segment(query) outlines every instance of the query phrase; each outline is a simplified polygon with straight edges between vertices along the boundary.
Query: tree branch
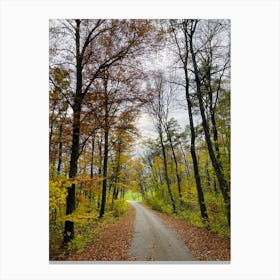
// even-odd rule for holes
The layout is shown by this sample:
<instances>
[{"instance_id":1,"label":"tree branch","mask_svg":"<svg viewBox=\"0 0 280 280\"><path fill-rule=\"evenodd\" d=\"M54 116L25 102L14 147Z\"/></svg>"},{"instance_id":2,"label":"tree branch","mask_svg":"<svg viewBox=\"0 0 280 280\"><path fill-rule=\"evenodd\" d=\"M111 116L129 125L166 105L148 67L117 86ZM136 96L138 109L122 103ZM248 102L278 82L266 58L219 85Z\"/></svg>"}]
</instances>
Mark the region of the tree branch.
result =
<instances>
[{"instance_id":1,"label":"tree branch","mask_svg":"<svg viewBox=\"0 0 280 280\"><path fill-rule=\"evenodd\" d=\"M49 79L54 86L63 96L66 100L66 101L70 106L73 110L73 106L72 104L69 100L67 96L68 95L65 95L60 87L56 85L52 78L50 76Z\"/></svg>"}]
</instances>

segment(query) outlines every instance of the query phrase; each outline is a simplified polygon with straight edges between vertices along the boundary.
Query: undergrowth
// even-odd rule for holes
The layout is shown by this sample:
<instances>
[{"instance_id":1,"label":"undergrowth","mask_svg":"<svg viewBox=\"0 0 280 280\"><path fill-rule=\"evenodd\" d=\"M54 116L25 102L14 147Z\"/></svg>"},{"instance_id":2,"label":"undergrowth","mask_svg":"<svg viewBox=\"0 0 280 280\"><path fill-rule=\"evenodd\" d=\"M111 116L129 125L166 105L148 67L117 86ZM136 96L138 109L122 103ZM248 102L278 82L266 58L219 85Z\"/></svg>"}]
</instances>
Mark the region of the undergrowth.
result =
<instances>
[{"instance_id":1,"label":"undergrowth","mask_svg":"<svg viewBox=\"0 0 280 280\"><path fill-rule=\"evenodd\" d=\"M174 214L171 203L167 203L157 196L149 197L144 202L150 207L155 210L169 215L177 219L184 220L189 224L199 228L202 228L211 232L212 233L218 234L221 238L228 239L230 238L230 228L227 223L226 212L223 202L222 195L215 193L205 193L205 200L209 218L209 223L205 223L202 221L197 200L189 197L181 203L177 203L177 213Z\"/></svg>"},{"instance_id":2,"label":"undergrowth","mask_svg":"<svg viewBox=\"0 0 280 280\"><path fill-rule=\"evenodd\" d=\"M64 260L68 256L75 252L80 251L89 245L93 243L99 239L101 235L103 230L111 224L117 221L124 214L128 211L129 204L123 200L115 200L113 206L107 210L104 216L100 220L98 217L98 210L85 211L85 209L77 208L73 214L66 216L62 216L55 220L57 221L50 221L49 242L49 260ZM64 221L67 219L75 222L75 238L65 247L62 246L63 238L63 233Z\"/></svg>"}]
</instances>

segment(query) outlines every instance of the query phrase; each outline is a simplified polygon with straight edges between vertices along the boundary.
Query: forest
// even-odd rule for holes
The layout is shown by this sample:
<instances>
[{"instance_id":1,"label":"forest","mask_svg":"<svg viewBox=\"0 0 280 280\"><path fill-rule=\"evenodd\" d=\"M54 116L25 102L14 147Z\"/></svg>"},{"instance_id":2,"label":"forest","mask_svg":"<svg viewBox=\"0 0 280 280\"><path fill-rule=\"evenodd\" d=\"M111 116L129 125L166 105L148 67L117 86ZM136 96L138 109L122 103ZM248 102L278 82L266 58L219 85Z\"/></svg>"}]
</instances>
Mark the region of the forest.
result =
<instances>
[{"instance_id":1,"label":"forest","mask_svg":"<svg viewBox=\"0 0 280 280\"><path fill-rule=\"evenodd\" d=\"M102 236L102 232L131 211L130 201L135 200L142 205L209 233L217 235L222 240L230 241L231 204L230 169L230 131L230 68L231 30L230 21L225 19L77 19L54 19L49 21L49 246L50 260L61 260L93 243Z\"/></svg>"}]
</instances>

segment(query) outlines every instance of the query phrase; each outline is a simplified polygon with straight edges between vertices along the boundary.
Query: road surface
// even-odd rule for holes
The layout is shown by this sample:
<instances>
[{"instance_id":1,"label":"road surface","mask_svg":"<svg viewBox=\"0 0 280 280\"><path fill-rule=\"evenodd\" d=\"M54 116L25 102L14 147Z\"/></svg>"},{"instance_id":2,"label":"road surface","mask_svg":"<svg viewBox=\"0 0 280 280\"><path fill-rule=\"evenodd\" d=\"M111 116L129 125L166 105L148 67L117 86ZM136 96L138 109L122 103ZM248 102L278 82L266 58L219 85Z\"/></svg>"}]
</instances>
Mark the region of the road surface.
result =
<instances>
[{"instance_id":1,"label":"road surface","mask_svg":"<svg viewBox=\"0 0 280 280\"><path fill-rule=\"evenodd\" d=\"M176 232L165 225L163 221L150 210L135 201L129 201L136 211L135 231L134 236L132 240L131 245L129 252L131 256L135 258L136 261L196 261L189 250Z\"/></svg>"}]
</instances>

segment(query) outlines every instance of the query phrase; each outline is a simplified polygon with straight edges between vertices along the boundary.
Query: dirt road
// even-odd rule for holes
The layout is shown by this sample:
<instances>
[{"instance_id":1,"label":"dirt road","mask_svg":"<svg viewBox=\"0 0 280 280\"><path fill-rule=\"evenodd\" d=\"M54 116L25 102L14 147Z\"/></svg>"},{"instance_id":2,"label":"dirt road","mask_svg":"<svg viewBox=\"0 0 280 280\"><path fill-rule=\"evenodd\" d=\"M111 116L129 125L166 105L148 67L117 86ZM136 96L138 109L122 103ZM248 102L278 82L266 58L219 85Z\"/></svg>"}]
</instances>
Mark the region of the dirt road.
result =
<instances>
[{"instance_id":1,"label":"dirt road","mask_svg":"<svg viewBox=\"0 0 280 280\"><path fill-rule=\"evenodd\" d=\"M176 232L165 225L164 222L151 211L135 201L129 201L136 210L135 232L132 240L131 245L129 252L132 257L134 257L136 261L196 261L189 250Z\"/></svg>"}]
</instances>

